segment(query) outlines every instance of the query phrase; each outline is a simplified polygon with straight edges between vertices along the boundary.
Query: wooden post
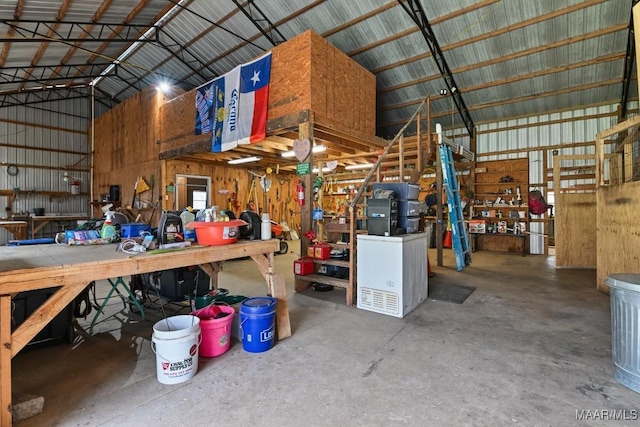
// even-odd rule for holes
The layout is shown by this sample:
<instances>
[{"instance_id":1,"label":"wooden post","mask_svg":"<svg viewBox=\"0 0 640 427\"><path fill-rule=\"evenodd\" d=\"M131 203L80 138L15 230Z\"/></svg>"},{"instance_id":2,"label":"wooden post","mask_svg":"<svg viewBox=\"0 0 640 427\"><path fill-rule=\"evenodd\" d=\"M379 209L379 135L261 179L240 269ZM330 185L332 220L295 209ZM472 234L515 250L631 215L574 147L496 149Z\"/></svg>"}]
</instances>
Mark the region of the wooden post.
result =
<instances>
[{"instance_id":1,"label":"wooden post","mask_svg":"<svg viewBox=\"0 0 640 427\"><path fill-rule=\"evenodd\" d=\"M444 222L442 192L442 165L440 161L440 152L441 148L440 144L436 144L436 188L437 194L436 217L436 237L437 259L437 266L443 266L443 232Z\"/></svg>"},{"instance_id":2,"label":"wooden post","mask_svg":"<svg viewBox=\"0 0 640 427\"><path fill-rule=\"evenodd\" d=\"M349 233L350 239L349 270L349 283L346 289L346 305L352 306L356 289L357 281L356 263L357 257L357 207L349 205Z\"/></svg>"},{"instance_id":3,"label":"wooden post","mask_svg":"<svg viewBox=\"0 0 640 427\"><path fill-rule=\"evenodd\" d=\"M324 219L317 220L318 229L317 232L318 236L318 240L325 240L325 234ZM316 205L319 209L323 209L323 198L324 194L323 187L324 189L324 184L319 187L318 192L318 196ZM323 163L320 159L318 162L318 176L323 179L323 184L324 182Z\"/></svg>"},{"instance_id":4,"label":"wooden post","mask_svg":"<svg viewBox=\"0 0 640 427\"><path fill-rule=\"evenodd\" d=\"M404 182L405 167L404 158L404 134L402 134L399 138L399 173L400 171L399 178L399 182Z\"/></svg>"},{"instance_id":5,"label":"wooden post","mask_svg":"<svg viewBox=\"0 0 640 427\"><path fill-rule=\"evenodd\" d=\"M309 174L300 176L300 178L304 184L305 188L305 194L304 205L300 207L300 216L299 220L300 228L300 246L301 256L306 256L310 241L304 235L308 230L312 229L313 184L313 174L310 172ZM299 124L299 140L308 139L313 143L313 120ZM297 292L306 288L309 283L296 279L294 287ZM311 168L313 164L313 150L311 149L308 156L304 161L309 163Z\"/></svg>"},{"instance_id":6,"label":"wooden post","mask_svg":"<svg viewBox=\"0 0 640 427\"><path fill-rule=\"evenodd\" d=\"M542 171L544 192L545 200L548 200L548 150L544 149L546 150L542 150ZM548 216L548 211L546 210L544 214L545 221L544 222L544 235L549 236L550 227L549 223L551 220ZM549 248L549 241L550 237L545 239L543 239L544 243L544 254L548 256ZM523 199L527 194L527 198L529 189L527 187L526 193L521 188ZM554 195L555 198L555 192Z\"/></svg>"},{"instance_id":7,"label":"wooden post","mask_svg":"<svg viewBox=\"0 0 640 427\"><path fill-rule=\"evenodd\" d=\"M12 348L11 323L11 295L0 296L0 390L0 426L12 426L12 405L11 370Z\"/></svg>"},{"instance_id":8,"label":"wooden post","mask_svg":"<svg viewBox=\"0 0 640 427\"><path fill-rule=\"evenodd\" d=\"M421 125L422 115L420 112L417 117L416 125L417 149L417 160L416 168L420 173L420 177L424 168L423 161L423 151L421 133Z\"/></svg>"}]
</instances>

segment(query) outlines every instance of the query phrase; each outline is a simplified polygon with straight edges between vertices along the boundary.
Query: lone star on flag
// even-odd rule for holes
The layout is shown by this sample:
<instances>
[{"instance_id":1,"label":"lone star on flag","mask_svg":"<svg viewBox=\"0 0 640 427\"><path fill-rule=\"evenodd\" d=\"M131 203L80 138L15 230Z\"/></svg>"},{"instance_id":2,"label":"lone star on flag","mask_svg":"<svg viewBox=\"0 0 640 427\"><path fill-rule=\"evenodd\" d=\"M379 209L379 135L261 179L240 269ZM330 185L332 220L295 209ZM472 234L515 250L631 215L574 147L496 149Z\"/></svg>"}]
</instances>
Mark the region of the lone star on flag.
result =
<instances>
[{"instance_id":1,"label":"lone star on flag","mask_svg":"<svg viewBox=\"0 0 640 427\"><path fill-rule=\"evenodd\" d=\"M255 86L260 80L259 76L260 72L261 71L255 70L252 78L250 79L253 81L254 85Z\"/></svg>"}]
</instances>

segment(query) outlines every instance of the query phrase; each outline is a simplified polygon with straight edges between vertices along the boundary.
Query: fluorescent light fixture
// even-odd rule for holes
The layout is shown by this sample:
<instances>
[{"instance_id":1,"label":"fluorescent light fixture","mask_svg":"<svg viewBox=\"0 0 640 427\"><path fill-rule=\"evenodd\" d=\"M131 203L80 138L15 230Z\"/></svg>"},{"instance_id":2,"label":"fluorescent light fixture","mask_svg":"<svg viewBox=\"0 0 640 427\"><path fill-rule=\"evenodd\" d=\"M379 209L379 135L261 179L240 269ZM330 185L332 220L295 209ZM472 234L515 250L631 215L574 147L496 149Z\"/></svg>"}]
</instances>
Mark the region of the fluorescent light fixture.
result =
<instances>
[{"instance_id":1,"label":"fluorescent light fixture","mask_svg":"<svg viewBox=\"0 0 640 427\"><path fill-rule=\"evenodd\" d=\"M251 156L251 157L242 158L238 159L233 159L228 161L228 164L239 164L251 162L258 161L262 159L262 157L255 156Z\"/></svg>"},{"instance_id":2,"label":"fluorescent light fixture","mask_svg":"<svg viewBox=\"0 0 640 427\"><path fill-rule=\"evenodd\" d=\"M327 167L323 167L322 170L324 172L329 172L333 169L331 169ZM312 173L318 173L319 171L319 169L317 167L312 169Z\"/></svg>"},{"instance_id":3,"label":"fluorescent light fixture","mask_svg":"<svg viewBox=\"0 0 640 427\"><path fill-rule=\"evenodd\" d=\"M318 153L326 151L326 146L322 145L315 145L312 149L313 154L314 153ZM286 158L294 157L295 155L294 150L290 150L285 152L281 153L281 157Z\"/></svg>"},{"instance_id":4,"label":"fluorescent light fixture","mask_svg":"<svg viewBox=\"0 0 640 427\"><path fill-rule=\"evenodd\" d=\"M345 166L345 169L348 170L367 169L373 167L374 165L370 163L367 163L363 164L359 164L349 165Z\"/></svg>"}]
</instances>

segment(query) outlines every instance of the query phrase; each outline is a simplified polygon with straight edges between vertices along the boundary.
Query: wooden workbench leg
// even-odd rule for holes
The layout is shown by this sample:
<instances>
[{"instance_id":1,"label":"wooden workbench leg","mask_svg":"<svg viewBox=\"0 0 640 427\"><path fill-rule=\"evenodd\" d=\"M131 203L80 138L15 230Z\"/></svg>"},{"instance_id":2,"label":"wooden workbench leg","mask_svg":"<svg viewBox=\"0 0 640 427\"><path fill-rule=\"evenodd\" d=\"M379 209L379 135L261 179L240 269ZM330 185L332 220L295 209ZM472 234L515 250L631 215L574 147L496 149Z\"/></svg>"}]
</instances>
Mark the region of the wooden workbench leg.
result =
<instances>
[{"instance_id":1,"label":"wooden workbench leg","mask_svg":"<svg viewBox=\"0 0 640 427\"><path fill-rule=\"evenodd\" d=\"M200 264L200 268L210 277L210 284L209 286L210 290L218 289L218 273L222 270L222 266L221 262L212 262L214 263Z\"/></svg>"},{"instance_id":2,"label":"wooden workbench leg","mask_svg":"<svg viewBox=\"0 0 640 427\"><path fill-rule=\"evenodd\" d=\"M11 334L11 295L0 296L0 412L0 426L12 426L11 379L12 339Z\"/></svg>"},{"instance_id":3,"label":"wooden workbench leg","mask_svg":"<svg viewBox=\"0 0 640 427\"><path fill-rule=\"evenodd\" d=\"M268 291L271 296L277 299L276 323L278 332L278 340L292 336L287 298L285 280L283 276L279 274L270 274L268 280Z\"/></svg>"}]
</instances>

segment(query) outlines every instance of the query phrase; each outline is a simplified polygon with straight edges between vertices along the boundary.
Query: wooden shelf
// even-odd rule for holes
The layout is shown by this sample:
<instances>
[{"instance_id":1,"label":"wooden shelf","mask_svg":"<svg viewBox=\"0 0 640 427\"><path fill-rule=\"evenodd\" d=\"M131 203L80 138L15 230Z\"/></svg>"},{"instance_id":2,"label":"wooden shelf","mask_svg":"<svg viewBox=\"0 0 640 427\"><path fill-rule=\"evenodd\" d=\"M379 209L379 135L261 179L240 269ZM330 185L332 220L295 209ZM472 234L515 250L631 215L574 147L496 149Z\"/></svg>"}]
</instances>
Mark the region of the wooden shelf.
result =
<instances>
[{"instance_id":1,"label":"wooden shelf","mask_svg":"<svg viewBox=\"0 0 640 427\"><path fill-rule=\"evenodd\" d=\"M528 222L528 218L520 218L500 217L496 217L494 216L488 217L482 216L484 217L477 217L472 219L477 219L496 220L509 220L521 222Z\"/></svg>"},{"instance_id":2,"label":"wooden shelf","mask_svg":"<svg viewBox=\"0 0 640 427\"><path fill-rule=\"evenodd\" d=\"M90 204L88 205L97 206L104 206L110 204L114 205L113 206L113 208L119 208L121 205L121 201L105 201L101 202L93 201L88 203Z\"/></svg>"},{"instance_id":3,"label":"wooden shelf","mask_svg":"<svg viewBox=\"0 0 640 427\"><path fill-rule=\"evenodd\" d=\"M324 265L338 266L342 267L346 267L348 268L350 263L346 260L332 259L323 260L319 259L313 259L314 263Z\"/></svg>"},{"instance_id":4,"label":"wooden shelf","mask_svg":"<svg viewBox=\"0 0 640 427\"><path fill-rule=\"evenodd\" d=\"M351 244L349 243L329 243L329 245L333 248L347 249L351 248Z\"/></svg>"},{"instance_id":5,"label":"wooden shelf","mask_svg":"<svg viewBox=\"0 0 640 427\"><path fill-rule=\"evenodd\" d=\"M514 198L517 198L517 193L474 193L477 199L478 196L494 197L499 196L503 197L504 196L514 196Z\"/></svg>"},{"instance_id":6,"label":"wooden shelf","mask_svg":"<svg viewBox=\"0 0 640 427\"><path fill-rule=\"evenodd\" d=\"M515 223L529 223L529 207L527 203L527 195L529 190L528 177L529 179L528 158L519 158L493 161L476 162L476 170L484 170L484 172L476 172L474 176L474 198L483 204L471 204L470 212L473 219L481 219L492 223L504 221L511 227ZM488 238L484 242L474 242L479 235L475 234L472 246L474 250L477 243L484 249L498 251L509 251L513 249L507 239L494 239ZM514 218L509 216L510 211L517 211L521 216L523 212L525 216ZM521 249L525 254L525 240L528 235L514 235L524 240ZM493 203L489 206L484 203L498 199L499 196L503 201L499 204ZM500 182L501 177L510 176L514 181ZM517 205L517 186L520 190L521 204ZM492 216L480 216L481 211L491 211ZM480 236L501 236L501 233L487 233ZM502 217L496 216L496 212L500 212ZM515 204L508 204L511 200Z\"/></svg>"},{"instance_id":7,"label":"wooden shelf","mask_svg":"<svg viewBox=\"0 0 640 427\"><path fill-rule=\"evenodd\" d=\"M349 284L349 279L341 279L323 275L321 274L310 274L308 275L295 275L296 279L307 282L312 282L326 284L331 285L342 288L348 288Z\"/></svg>"},{"instance_id":8,"label":"wooden shelf","mask_svg":"<svg viewBox=\"0 0 640 427\"><path fill-rule=\"evenodd\" d=\"M498 205L494 205L490 206L484 205L473 205L474 208L489 208L487 209L498 208L500 209L505 208L513 208L514 210L518 210L518 209L522 210L526 210L528 209L528 205L522 205L518 206L512 205L506 205L500 204Z\"/></svg>"}]
</instances>

